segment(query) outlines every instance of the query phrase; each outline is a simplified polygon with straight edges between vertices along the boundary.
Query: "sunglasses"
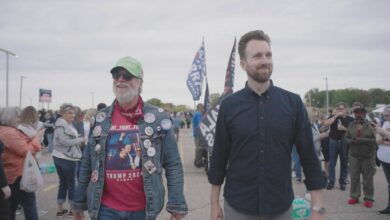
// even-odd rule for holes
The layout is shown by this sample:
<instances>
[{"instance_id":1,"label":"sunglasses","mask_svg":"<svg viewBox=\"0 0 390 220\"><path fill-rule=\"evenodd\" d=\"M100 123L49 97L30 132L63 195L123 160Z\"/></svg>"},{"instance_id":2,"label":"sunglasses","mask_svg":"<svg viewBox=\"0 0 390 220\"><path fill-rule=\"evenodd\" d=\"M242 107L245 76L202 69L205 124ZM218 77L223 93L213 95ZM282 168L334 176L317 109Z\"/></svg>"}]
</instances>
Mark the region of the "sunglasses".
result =
<instances>
[{"instance_id":1,"label":"sunglasses","mask_svg":"<svg viewBox=\"0 0 390 220\"><path fill-rule=\"evenodd\" d=\"M119 80L120 76L121 77L126 81L129 81L133 79L134 77L134 76L128 73L125 73L118 71L112 73L112 78L115 80Z\"/></svg>"}]
</instances>

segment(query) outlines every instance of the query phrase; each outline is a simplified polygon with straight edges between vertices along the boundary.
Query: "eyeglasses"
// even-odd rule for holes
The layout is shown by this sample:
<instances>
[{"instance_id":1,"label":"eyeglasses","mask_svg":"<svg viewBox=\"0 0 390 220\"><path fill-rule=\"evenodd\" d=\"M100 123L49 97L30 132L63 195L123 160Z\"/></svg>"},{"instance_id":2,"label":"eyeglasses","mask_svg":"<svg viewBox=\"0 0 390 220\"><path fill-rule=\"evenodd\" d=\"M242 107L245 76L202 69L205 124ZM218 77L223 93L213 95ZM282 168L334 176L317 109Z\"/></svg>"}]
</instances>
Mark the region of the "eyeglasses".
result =
<instances>
[{"instance_id":1,"label":"eyeglasses","mask_svg":"<svg viewBox=\"0 0 390 220\"><path fill-rule=\"evenodd\" d=\"M112 78L115 80L119 80L120 77L122 77L125 81L129 81L133 79L135 77L129 73L125 73L118 71L112 73Z\"/></svg>"}]
</instances>

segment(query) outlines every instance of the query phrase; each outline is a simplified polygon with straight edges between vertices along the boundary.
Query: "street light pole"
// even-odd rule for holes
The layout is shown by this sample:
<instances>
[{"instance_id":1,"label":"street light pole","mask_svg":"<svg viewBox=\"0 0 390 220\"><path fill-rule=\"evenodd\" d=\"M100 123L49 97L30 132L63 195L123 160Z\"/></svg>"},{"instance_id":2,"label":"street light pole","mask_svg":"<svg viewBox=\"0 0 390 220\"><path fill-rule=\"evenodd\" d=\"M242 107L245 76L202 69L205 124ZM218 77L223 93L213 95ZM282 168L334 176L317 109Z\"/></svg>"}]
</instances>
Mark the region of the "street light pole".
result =
<instances>
[{"instance_id":1,"label":"street light pole","mask_svg":"<svg viewBox=\"0 0 390 220\"><path fill-rule=\"evenodd\" d=\"M9 103L9 55L11 55L15 57L16 57L18 56L14 53L1 48L0 47L0 51L4 52L6 55L6 107L8 107Z\"/></svg>"},{"instance_id":2,"label":"street light pole","mask_svg":"<svg viewBox=\"0 0 390 220\"><path fill-rule=\"evenodd\" d=\"M20 110L22 107L22 95L23 81L24 78L28 78L24 76L21 76L20 79L20 90L19 105Z\"/></svg>"}]
</instances>

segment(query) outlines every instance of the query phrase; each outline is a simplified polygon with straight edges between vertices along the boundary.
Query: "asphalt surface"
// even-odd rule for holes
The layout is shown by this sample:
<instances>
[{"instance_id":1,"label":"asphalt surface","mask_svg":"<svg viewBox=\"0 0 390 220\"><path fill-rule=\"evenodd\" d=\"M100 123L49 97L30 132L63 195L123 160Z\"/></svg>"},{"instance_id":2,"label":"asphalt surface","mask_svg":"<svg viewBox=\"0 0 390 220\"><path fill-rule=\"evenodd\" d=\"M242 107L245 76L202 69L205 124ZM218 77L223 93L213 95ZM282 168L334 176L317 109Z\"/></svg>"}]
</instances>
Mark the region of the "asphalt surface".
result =
<instances>
[{"instance_id":1,"label":"asphalt surface","mask_svg":"<svg viewBox=\"0 0 390 220\"><path fill-rule=\"evenodd\" d=\"M210 212L209 202L210 188L204 169L195 168L193 162L195 151L191 130L187 129L182 129L180 133L179 148L184 167L185 179L185 192L186 198L189 208L189 212L185 219L194 220L208 220ZM349 184L346 191L341 191L336 184L334 190L324 190L324 201L326 209L326 219L331 220L379 220L390 219L390 215L380 215L377 211L382 209L386 206L388 197L387 188L387 184L382 169L378 168L374 178L375 190L375 202L373 208L365 208L361 202L355 205L348 205L347 202L349 198ZM68 217L56 217L57 206L56 203L56 198L58 187L58 177L56 173L44 174L45 186L37 192L37 200L40 219L71 219ZM305 188L303 183L297 184L293 179L294 192L299 195L304 196ZM39 159L40 163L53 163L52 158L50 154L43 152ZM163 220L169 219L169 214L164 209L156 219ZM18 220L24 219L23 213L17 216ZM221 205L223 201L223 197L221 197Z\"/></svg>"}]
</instances>

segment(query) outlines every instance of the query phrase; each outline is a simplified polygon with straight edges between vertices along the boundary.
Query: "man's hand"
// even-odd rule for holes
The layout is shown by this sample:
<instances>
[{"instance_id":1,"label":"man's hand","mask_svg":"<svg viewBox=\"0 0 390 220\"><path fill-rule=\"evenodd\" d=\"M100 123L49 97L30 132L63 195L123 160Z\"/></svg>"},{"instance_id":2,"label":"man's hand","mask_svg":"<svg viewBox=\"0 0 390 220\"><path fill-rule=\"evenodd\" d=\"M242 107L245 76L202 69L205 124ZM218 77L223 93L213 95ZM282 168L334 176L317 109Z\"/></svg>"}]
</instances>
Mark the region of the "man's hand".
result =
<instances>
[{"instance_id":1,"label":"man's hand","mask_svg":"<svg viewBox=\"0 0 390 220\"><path fill-rule=\"evenodd\" d=\"M75 220L84 220L84 212L82 211L73 211L74 219Z\"/></svg>"},{"instance_id":2,"label":"man's hand","mask_svg":"<svg viewBox=\"0 0 390 220\"><path fill-rule=\"evenodd\" d=\"M9 186L8 185L2 188L2 190L4 195L4 199L8 199L11 195L11 191Z\"/></svg>"},{"instance_id":3,"label":"man's hand","mask_svg":"<svg viewBox=\"0 0 390 220\"><path fill-rule=\"evenodd\" d=\"M184 218L185 216L185 214L182 214L172 213L170 219L171 220L179 220Z\"/></svg>"},{"instance_id":4,"label":"man's hand","mask_svg":"<svg viewBox=\"0 0 390 220\"><path fill-rule=\"evenodd\" d=\"M217 204L213 204L211 205L210 216L211 220L223 220L223 212L221 207L219 203Z\"/></svg>"},{"instance_id":5,"label":"man's hand","mask_svg":"<svg viewBox=\"0 0 390 220\"><path fill-rule=\"evenodd\" d=\"M325 216L318 213L319 212L312 211L309 219L312 220L322 220L326 219L323 217Z\"/></svg>"}]
</instances>

